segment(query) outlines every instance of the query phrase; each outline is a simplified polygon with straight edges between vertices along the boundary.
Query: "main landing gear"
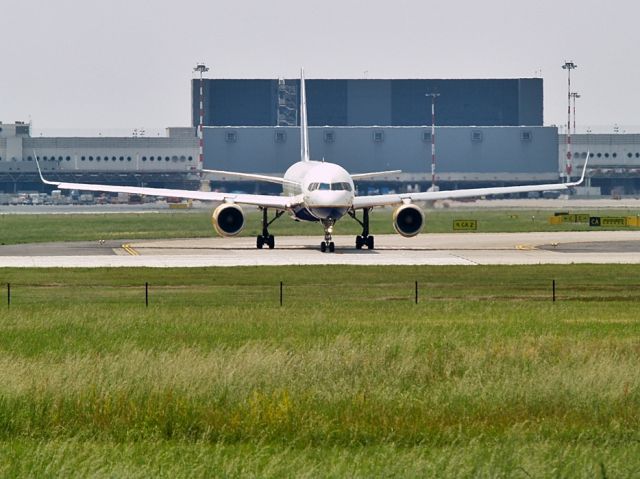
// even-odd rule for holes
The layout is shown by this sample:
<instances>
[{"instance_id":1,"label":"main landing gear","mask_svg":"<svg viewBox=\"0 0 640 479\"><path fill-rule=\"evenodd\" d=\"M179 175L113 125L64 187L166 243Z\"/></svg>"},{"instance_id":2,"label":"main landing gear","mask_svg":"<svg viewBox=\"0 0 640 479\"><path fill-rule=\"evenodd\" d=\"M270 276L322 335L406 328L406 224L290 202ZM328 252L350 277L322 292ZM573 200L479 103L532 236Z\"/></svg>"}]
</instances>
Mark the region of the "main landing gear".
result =
<instances>
[{"instance_id":1,"label":"main landing gear","mask_svg":"<svg viewBox=\"0 0 640 479\"><path fill-rule=\"evenodd\" d=\"M263 213L262 226L262 235L258 235L256 238L256 248L261 249L266 245L269 249L273 249L275 246L275 237L268 232L268 227L285 212L283 211L277 211L274 217L270 222L268 219L267 212L267 208L261 208Z\"/></svg>"},{"instance_id":2,"label":"main landing gear","mask_svg":"<svg viewBox=\"0 0 640 479\"><path fill-rule=\"evenodd\" d=\"M370 250L374 249L374 236L369 234L369 216L370 208L363 208L363 218L361 222L357 217L355 211L349 211L349 215L362 226L363 230L361 235L356 236L356 241L355 243L356 249L362 249L364 245Z\"/></svg>"},{"instance_id":3,"label":"main landing gear","mask_svg":"<svg viewBox=\"0 0 640 479\"><path fill-rule=\"evenodd\" d=\"M333 227L336 221L330 218L326 220L322 220L323 225L325 229L325 239L321 242L320 247L322 252L327 252L325 251L334 252L335 250L335 245L333 241L332 242L332 237Z\"/></svg>"}]
</instances>

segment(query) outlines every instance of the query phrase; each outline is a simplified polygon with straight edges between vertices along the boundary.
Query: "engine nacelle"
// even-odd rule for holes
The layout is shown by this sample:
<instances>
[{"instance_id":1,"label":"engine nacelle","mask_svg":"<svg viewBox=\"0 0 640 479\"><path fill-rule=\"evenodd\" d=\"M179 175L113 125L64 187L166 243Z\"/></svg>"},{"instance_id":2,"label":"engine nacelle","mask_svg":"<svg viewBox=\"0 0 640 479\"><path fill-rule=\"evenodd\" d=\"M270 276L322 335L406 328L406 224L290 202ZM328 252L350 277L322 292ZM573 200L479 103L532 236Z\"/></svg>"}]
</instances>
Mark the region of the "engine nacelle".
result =
<instances>
[{"instance_id":1,"label":"engine nacelle","mask_svg":"<svg viewBox=\"0 0 640 479\"><path fill-rule=\"evenodd\" d=\"M406 204L399 207L394 211L393 218L393 226L397 233L405 237L412 237L417 235L422 229L424 222L424 215L421 209L417 206L413 204Z\"/></svg>"},{"instance_id":2,"label":"engine nacelle","mask_svg":"<svg viewBox=\"0 0 640 479\"><path fill-rule=\"evenodd\" d=\"M212 223L214 228L218 234L224 237L236 236L241 232L244 226L244 215L242 209L238 205L226 203L223 203L215 209L212 215Z\"/></svg>"}]
</instances>

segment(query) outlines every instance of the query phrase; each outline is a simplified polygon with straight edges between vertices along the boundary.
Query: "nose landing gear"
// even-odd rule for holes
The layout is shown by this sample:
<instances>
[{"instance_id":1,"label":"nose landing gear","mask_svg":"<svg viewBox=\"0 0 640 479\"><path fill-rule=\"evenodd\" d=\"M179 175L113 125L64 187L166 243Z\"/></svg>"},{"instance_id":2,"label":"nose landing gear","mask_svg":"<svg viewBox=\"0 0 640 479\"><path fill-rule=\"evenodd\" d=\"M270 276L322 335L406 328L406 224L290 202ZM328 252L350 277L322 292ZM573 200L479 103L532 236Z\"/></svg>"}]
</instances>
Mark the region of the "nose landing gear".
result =
<instances>
[{"instance_id":1,"label":"nose landing gear","mask_svg":"<svg viewBox=\"0 0 640 479\"><path fill-rule=\"evenodd\" d=\"M320 246L321 252L327 252L325 251L334 252L335 250L335 245L333 241L332 242L332 237L333 227L336 221L330 218L331 219L323 220L322 221L325 231L324 241L321 242Z\"/></svg>"}]
</instances>

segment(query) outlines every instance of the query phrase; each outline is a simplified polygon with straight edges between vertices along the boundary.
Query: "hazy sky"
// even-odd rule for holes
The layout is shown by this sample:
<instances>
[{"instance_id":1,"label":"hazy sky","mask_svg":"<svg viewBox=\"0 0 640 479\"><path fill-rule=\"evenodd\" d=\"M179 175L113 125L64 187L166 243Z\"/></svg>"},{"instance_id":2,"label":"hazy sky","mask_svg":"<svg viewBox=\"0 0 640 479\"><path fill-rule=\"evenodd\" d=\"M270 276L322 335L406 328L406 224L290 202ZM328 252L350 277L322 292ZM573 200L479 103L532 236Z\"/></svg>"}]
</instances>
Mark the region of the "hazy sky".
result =
<instances>
[{"instance_id":1,"label":"hazy sky","mask_svg":"<svg viewBox=\"0 0 640 479\"><path fill-rule=\"evenodd\" d=\"M190 81L195 63L202 61L211 66L210 78L261 78L296 77L302 65L308 78L364 78L423 78L505 78L543 76L546 124L566 123L566 73L560 66L568 59L579 65L571 80L578 93L578 125L640 125L640 57L636 54L640 41L640 5L633 1L493 0L467 1L393 0L328 0L309 2L302 0L154 0L0 0L0 32L3 44L0 73L0 121L32 120L35 129L157 128L190 124Z\"/></svg>"}]
</instances>

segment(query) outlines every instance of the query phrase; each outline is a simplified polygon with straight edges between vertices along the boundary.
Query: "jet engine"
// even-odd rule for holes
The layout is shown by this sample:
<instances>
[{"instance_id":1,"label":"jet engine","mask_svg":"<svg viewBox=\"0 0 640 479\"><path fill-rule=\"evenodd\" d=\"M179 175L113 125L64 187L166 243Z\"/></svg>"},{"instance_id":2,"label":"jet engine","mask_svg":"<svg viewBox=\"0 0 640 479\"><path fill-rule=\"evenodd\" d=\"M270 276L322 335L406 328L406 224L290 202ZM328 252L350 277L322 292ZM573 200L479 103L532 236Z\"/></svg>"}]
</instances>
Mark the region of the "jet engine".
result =
<instances>
[{"instance_id":1,"label":"jet engine","mask_svg":"<svg viewBox=\"0 0 640 479\"><path fill-rule=\"evenodd\" d=\"M238 205L226 203L223 203L214 210L212 217L212 223L214 228L218 234L224 237L235 236L241 232L244 226L244 215L242 210Z\"/></svg>"},{"instance_id":2,"label":"jet engine","mask_svg":"<svg viewBox=\"0 0 640 479\"><path fill-rule=\"evenodd\" d=\"M422 210L417 206L413 204L406 204L399 207L394 211L393 218L393 226L397 233L405 237L412 237L418 234L422 229L424 222L424 216Z\"/></svg>"}]
</instances>

